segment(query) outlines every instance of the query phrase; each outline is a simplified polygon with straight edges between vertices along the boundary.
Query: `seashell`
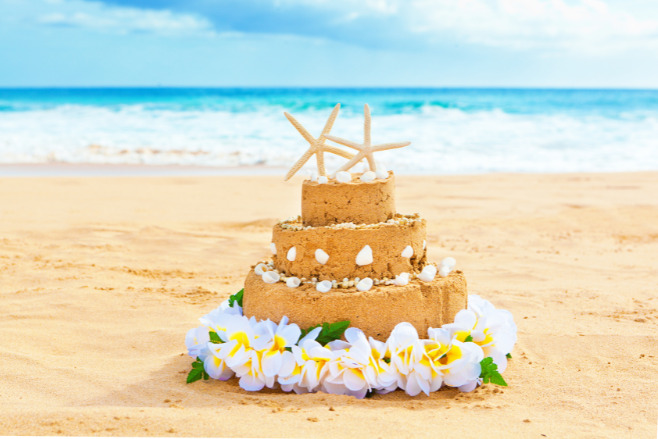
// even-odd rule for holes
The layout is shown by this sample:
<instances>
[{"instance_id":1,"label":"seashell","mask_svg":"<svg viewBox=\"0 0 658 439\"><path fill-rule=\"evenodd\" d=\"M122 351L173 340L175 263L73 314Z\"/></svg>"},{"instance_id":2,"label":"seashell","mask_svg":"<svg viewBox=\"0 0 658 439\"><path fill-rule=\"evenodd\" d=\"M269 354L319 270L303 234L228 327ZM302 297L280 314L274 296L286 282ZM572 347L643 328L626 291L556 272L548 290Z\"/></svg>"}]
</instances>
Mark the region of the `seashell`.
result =
<instances>
[{"instance_id":1,"label":"seashell","mask_svg":"<svg viewBox=\"0 0 658 439\"><path fill-rule=\"evenodd\" d=\"M396 276L395 281L394 279L394 284L398 286L403 286L409 284L410 274L406 272L403 272Z\"/></svg>"},{"instance_id":2,"label":"seashell","mask_svg":"<svg viewBox=\"0 0 658 439\"><path fill-rule=\"evenodd\" d=\"M344 277L343 282L348 282L349 280L349 278L345 278Z\"/></svg>"},{"instance_id":3,"label":"seashell","mask_svg":"<svg viewBox=\"0 0 658 439\"><path fill-rule=\"evenodd\" d=\"M373 285L373 280L369 278L365 278L361 280L356 284L356 286L357 290L362 291L367 291L371 289Z\"/></svg>"},{"instance_id":4,"label":"seashell","mask_svg":"<svg viewBox=\"0 0 658 439\"><path fill-rule=\"evenodd\" d=\"M319 176L318 179L318 184L324 184L328 183L328 178L325 176Z\"/></svg>"},{"instance_id":5,"label":"seashell","mask_svg":"<svg viewBox=\"0 0 658 439\"><path fill-rule=\"evenodd\" d=\"M349 282L348 280L348 285L349 287L353 287L355 285L355 281L354 280L350 280Z\"/></svg>"},{"instance_id":6,"label":"seashell","mask_svg":"<svg viewBox=\"0 0 658 439\"><path fill-rule=\"evenodd\" d=\"M447 277L449 275L452 270L450 267L442 264L439 270L439 276L443 277Z\"/></svg>"},{"instance_id":7,"label":"seashell","mask_svg":"<svg viewBox=\"0 0 658 439\"><path fill-rule=\"evenodd\" d=\"M365 245L361 251L357 254L356 259L356 264L360 266L368 265L373 263L373 255L371 247L369 245Z\"/></svg>"},{"instance_id":8,"label":"seashell","mask_svg":"<svg viewBox=\"0 0 658 439\"><path fill-rule=\"evenodd\" d=\"M455 258L451 257L446 257L441 261L441 265L444 266L449 267L451 272L455 267L456 265L456 261Z\"/></svg>"},{"instance_id":9,"label":"seashell","mask_svg":"<svg viewBox=\"0 0 658 439\"><path fill-rule=\"evenodd\" d=\"M314 277L311 279L312 281L317 283L318 282L318 278L316 277Z\"/></svg>"},{"instance_id":10,"label":"seashell","mask_svg":"<svg viewBox=\"0 0 658 439\"><path fill-rule=\"evenodd\" d=\"M288 277L286 281L286 285L291 288L295 288L299 286L301 283L300 279L297 277Z\"/></svg>"},{"instance_id":11,"label":"seashell","mask_svg":"<svg viewBox=\"0 0 658 439\"><path fill-rule=\"evenodd\" d=\"M294 246L290 248L287 253L287 259L292 262L293 261L295 261L296 257L296 246L295 248Z\"/></svg>"},{"instance_id":12,"label":"seashell","mask_svg":"<svg viewBox=\"0 0 658 439\"><path fill-rule=\"evenodd\" d=\"M414 253L413 248L409 245L405 247L401 254L402 257L406 258L410 258L412 257Z\"/></svg>"},{"instance_id":13,"label":"seashell","mask_svg":"<svg viewBox=\"0 0 658 439\"><path fill-rule=\"evenodd\" d=\"M348 183L352 181L352 175L348 172L344 171L340 171L336 173L336 180L341 183Z\"/></svg>"},{"instance_id":14,"label":"seashell","mask_svg":"<svg viewBox=\"0 0 658 439\"><path fill-rule=\"evenodd\" d=\"M255 266L254 271L257 275L261 276L267 271L269 267L265 264L264 263L260 263Z\"/></svg>"},{"instance_id":15,"label":"seashell","mask_svg":"<svg viewBox=\"0 0 658 439\"><path fill-rule=\"evenodd\" d=\"M389 176L389 174L385 167L381 165L379 165L377 166L376 177L379 179L387 179Z\"/></svg>"},{"instance_id":16,"label":"seashell","mask_svg":"<svg viewBox=\"0 0 658 439\"><path fill-rule=\"evenodd\" d=\"M366 171L368 172L365 172L360 176L360 180L363 182L367 183L368 182L374 181L376 177L376 173L372 171Z\"/></svg>"},{"instance_id":17,"label":"seashell","mask_svg":"<svg viewBox=\"0 0 658 439\"><path fill-rule=\"evenodd\" d=\"M320 292L325 293L331 290L332 288L332 282L328 280L325 280L316 284L316 290Z\"/></svg>"},{"instance_id":18,"label":"seashell","mask_svg":"<svg viewBox=\"0 0 658 439\"><path fill-rule=\"evenodd\" d=\"M277 254L277 250L276 245L273 241L271 244L270 242L270 247L272 254L276 255Z\"/></svg>"},{"instance_id":19,"label":"seashell","mask_svg":"<svg viewBox=\"0 0 658 439\"><path fill-rule=\"evenodd\" d=\"M273 284L279 281L280 279L280 274L274 271L268 271L263 274L262 278L264 282L269 284Z\"/></svg>"},{"instance_id":20,"label":"seashell","mask_svg":"<svg viewBox=\"0 0 658 439\"><path fill-rule=\"evenodd\" d=\"M316 249L315 253L315 257L318 263L322 264L322 265L326 264L329 258L329 256L326 252L321 249Z\"/></svg>"},{"instance_id":21,"label":"seashell","mask_svg":"<svg viewBox=\"0 0 658 439\"><path fill-rule=\"evenodd\" d=\"M349 288L350 286L350 285L348 281L344 281L340 284L342 288Z\"/></svg>"},{"instance_id":22,"label":"seashell","mask_svg":"<svg viewBox=\"0 0 658 439\"><path fill-rule=\"evenodd\" d=\"M338 283L337 282L336 280L332 280L331 283L332 281L332 288L337 288Z\"/></svg>"},{"instance_id":23,"label":"seashell","mask_svg":"<svg viewBox=\"0 0 658 439\"><path fill-rule=\"evenodd\" d=\"M436 275L437 271L436 267L433 265L426 265L422 270L420 274L416 277L419 277L417 278L423 281L428 282L432 281Z\"/></svg>"}]
</instances>

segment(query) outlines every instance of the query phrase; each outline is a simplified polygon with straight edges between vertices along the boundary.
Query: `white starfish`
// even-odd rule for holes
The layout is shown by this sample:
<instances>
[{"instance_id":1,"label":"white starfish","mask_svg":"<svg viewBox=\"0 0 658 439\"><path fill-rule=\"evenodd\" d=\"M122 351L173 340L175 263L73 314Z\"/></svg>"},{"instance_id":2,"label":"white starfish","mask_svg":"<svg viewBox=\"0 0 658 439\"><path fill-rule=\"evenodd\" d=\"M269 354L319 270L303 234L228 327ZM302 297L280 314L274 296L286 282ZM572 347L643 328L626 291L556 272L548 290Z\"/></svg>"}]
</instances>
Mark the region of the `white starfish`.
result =
<instances>
[{"instance_id":1,"label":"white starfish","mask_svg":"<svg viewBox=\"0 0 658 439\"><path fill-rule=\"evenodd\" d=\"M310 145L309 149L301 157L293 166L286 175L285 180L289 180L307 162L311 156L315 154L317 162L318 172L319 176L325 176L326 172L324 162L324 152L327 152L339 155L345 158L352 159L353 155L336 147L325 144L325 139L332 127L338 114L340 108L340 104L336 104L319 137L315 138L311 136L305 128L292 116L288 112L283 112L286 117Z\"/></svg>"},{"instance_id":2,"label":"white starfish","mask_svg":"<svg viewBox=\"0 0 658 439\"><path fill-rule=\"evenodd\" d=\"M375 145L371 145L371 119L369 106L365 103L364 108L365 121L364 128L364 143L360 144L334 136L329 135L325 135L326 138L335 142L355 149L359 151L351 160L340 168L339 171L346 171L350 169L364 158L368 161L369 167L371 171L376 171L376 166L373 154L375 152L408 146L411 142L400 142Z\"/></svg>"}]
</instances>

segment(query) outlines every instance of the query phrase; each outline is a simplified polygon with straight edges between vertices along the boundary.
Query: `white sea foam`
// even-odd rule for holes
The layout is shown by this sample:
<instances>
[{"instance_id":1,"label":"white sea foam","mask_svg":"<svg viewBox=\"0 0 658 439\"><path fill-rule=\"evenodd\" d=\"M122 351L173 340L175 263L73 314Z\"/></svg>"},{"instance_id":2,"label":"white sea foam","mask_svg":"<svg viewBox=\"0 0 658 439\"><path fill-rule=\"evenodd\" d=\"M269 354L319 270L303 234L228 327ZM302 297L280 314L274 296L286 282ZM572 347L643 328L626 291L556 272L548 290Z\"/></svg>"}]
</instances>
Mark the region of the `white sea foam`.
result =
<instances>
[{"instance_id":1,"label":"white sea foam","mask_svg":"<svg viewBox=\"0 0 658 439\"><path fill-rule=\"evenodd\" d=\"M0 163L45 163L50 162L112 164L171 164L233 167L254 165L289 166L307 149L307 143L281 114L285 108L274 106L240 112L220 111L155 109L140 105L109 107L63 105L51 108L0 113ZM510 114L499 110L465 111L425 105L422 110L407 114L373 114L372 141L378 143L410 140L412 145L401 150L381 152L378 158L398 172L417 173L547 172L592 171L614 171L658 169L658 112L630 113L617 117L589 114L579 116L565 113L541 114ZM339 115L332 131L335 135L361 142L363 114L346 112ZM326 120L327 111L307 110L294 115L313 135L320 132ZM335 170L345 159L329 156L327 160L329 170Z\"/></svg>"}]
</instances>

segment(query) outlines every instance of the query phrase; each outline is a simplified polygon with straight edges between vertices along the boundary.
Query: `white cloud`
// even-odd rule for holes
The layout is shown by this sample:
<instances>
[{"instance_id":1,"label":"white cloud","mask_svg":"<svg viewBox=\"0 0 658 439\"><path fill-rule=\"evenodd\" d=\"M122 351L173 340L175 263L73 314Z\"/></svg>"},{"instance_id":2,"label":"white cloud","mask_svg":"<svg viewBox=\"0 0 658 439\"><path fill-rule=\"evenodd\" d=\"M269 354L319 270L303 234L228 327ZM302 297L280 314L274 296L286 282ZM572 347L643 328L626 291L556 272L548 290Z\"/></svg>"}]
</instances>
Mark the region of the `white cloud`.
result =
<instances>
[{"instance_id":1,"label":"white cloud","mask_svg":"<svg viewBox=\"0 0 658 439\"><path fill-rule=\"evenodd\" d=\"M154 10L125 7L115 7L96 2L72 1L56 1L50 0L46 2L57 7L54 11L41 14L35 17L35 21L40 24L81 28L104 32L112 32L122 34L137 32L143 32L173 35L208 33L212 33L212 24L207 19L190 14L175 13L168 10Z\"/></svg>"},{"instance_id":2,"label":"white cloud","mask_svg":"<svg viewBox=\"0 0 658 439\"><path fill-rule=\"evenodd\" d=\"M596 53L637 48L658 49L658 8L652 7L652 3L633 0L626 0L615 6L612 0L605 1L601 0L277 0L273 3L278 7L315 9L319 17L325 17L336 26L336 32L346 31L353 35L353 30L361 28L364 34L377 33L384 41L392 39L392 35L415 44L421 44L445 41L499 47L515 50L533 49Z\"/></svg>"},{"instance_id":3,"label":"white cloud","mask_svg":"<svg viewBox=\"0 0 658 439\"><path fill-rule=\"evenodd\" d=\"M644 45L658 48L658 18L635 15L630 10L616 10L601 0L460 0L412 0L407 13L402 12L407 26L412 32L433 37L449 36L458 40L488 46L496 46L514 49L551 49L593 52L619 50Z\"/></svg>"}]
</instances>

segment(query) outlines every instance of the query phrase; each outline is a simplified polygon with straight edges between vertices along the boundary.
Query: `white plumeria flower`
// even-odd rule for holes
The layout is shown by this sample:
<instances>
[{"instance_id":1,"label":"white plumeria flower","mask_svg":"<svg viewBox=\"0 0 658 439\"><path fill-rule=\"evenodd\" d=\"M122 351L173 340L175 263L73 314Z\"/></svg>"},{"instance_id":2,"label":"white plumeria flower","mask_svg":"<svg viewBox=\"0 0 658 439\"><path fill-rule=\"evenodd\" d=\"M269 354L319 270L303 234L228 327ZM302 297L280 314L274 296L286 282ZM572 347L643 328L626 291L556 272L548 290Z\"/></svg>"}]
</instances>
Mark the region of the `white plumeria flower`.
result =
<instances>
[{"instance_id":1,"label":"white plumeria flower","mask_svg":"<svg viewBox=\"0 0 658 439\"><path fill-rule=\"evenodd\" d=\"M390 365L393 371L397 372L398 386L411 396L415 396L421 392L428 394L432 386L431 383L432 376L431 369L428 362L421 363L425 356L425 353L423 345L414 326L409 323L404 322L397 324L386 342L386 351L391 360Z\"/></svg>"},{"instance_id":2,"label":"white plumeria flower","mask_svg":"<svg viewBox=\"0 0 658 439\"><path fill-rule=\"evenodd\" d=\"M325 367L327 363L335 358L336 354L329 349L319 344L315 339L321 331L321 328L316 328L308 334L299 342L297 346L292 346L292 361L288 361L288 352L284 353L284 362L278 379L284 391L288 391L293 390L297 393L313 392L317 390L327 374L328 369Z\"/></svg>"},{"instance_id":3,"label":"white plumeria flower","mask_svg":"<svg viewBox=\"0 0 658 439\"><path fill-rule=\"evenodd\" d=\"M261 365L263 374L267 377L274 377L278 375L283 363L282 353L286 352L286 348L290 348L297 343L301 334L301 330L297 324L288 324L288 318L284 316L278 326L269 320L261 322L256 325L256 337L253 348L261 354Z\"/></svg>"},{"instance_id":4,"label":"white plumeria flower","mask_svg":"<svg viewBox=\"0 0 658 439\"><path fill-rule=\"evenodd\" d=\"M209 329L205 326L201 326L189 330L186 335L185 342L188 351L188 355L194 358L199 358L203 360L210 355L210 352L207 345L209 341Z\"/></svg>"},{"instance_id":5,"label":"white plumeria flower","mask_svg":"<svg viewBox=\"0 0 658 439\"><path fill-rule=\"evenodd\" d=\"M368 340L362 331L356 328L348 328L345 332L348 348L343 342L339 343L332 342L331 347L346 348L337 350L341 353L338 358L328 364L329 372L323 384L323 388L330 393L351 395L362 399L370 391L379 388L378 375L383 369L380 365L380 359L373 356L373 350Z\"/></svg>"},{"instance_id":6,"label":"white plumeria flower","mask_svg":"<svg viewBox=\"0 0 658 439\"><path fill-rule=\"evenodd\" d=\"M442 328L430 328L428 331L429 339L424 341L425 354L432 370L434 385L440 379L447 385L453 387L465 386L478 381L481 371L480 362L484 357L482 350L479 346L471 342L464 343L451 337L450 331ZM440 389L440 385L435 390Z\"/></svg>"},{"instance_id":7,"label":"white plumeria flower","mask_svg":"<svg viewBox=\"0 0 658 439\"><path fill-rule=\"evenodd\" d=\"M469 295L468 302L468 309L459 311L456 316L454 322L443 326L447 330L458 340L464 342L468 337L483 350L484 357L491 357L498 367L498 371L502 373L507 367L507 354L512 350L517 338L517 329L512 317L508 311L496 309L492 304L476 295Z\"/></svg>"},{"instance_id":8,"label":"white plumeria flower","mask_svg":"<svg viewBox=\"0 0 658 439\"><path fill-rule=\"evenodd\" d=\"M378 381L378 385L377 389L378 393L388 393L396 389L399 378L397 373L390 367L390 358L384 357L386 354L386 343L376 340L369 336L369 342L371 349L372 357L376 360L378 372L377 377ZM384 360L387 358L388 361Z\"/></svg>"},{"instance_id":9,"label":"white plumeria flower","mask_svg":"<svg viewBox=\"0 0 658 439\"><path fill-rule=\"evenodd\" d=\"M205 370L211 378L222 380L227 380L233 376L234 374L233 370L229 368L224 360L219 357L219 344L209 343L207 345L211 354L206 357L204 361L204 368Z\"/></svg>"},{"instance_id":10,"label":"white plumeria flower","mask_svg":"<svg viewBox=\"0 0 658 439\"><path fill-rule=\"evenodd\" d=\"M266 377L262 371L261 364L261 356L259 352L252 349L246 350L245 361L232 367L238 377L240 378L239 383L240 387L248 391L257 391L261 390L266 386L270 388L274 387L275 383L274 377Z\"/></svg>"},{"instance_id":11,"label":"white plumeria flower","mask_svg":"<svg viewBox=\"0 0 658 439\"><path fill-rule=\"evenodd\" d=\"M225 343L219 344L217 353L218 357L226 362L228 366L234 370L248 361L250 353L253 349L252 345L255 340L255 334L252 321L243 316L231 315L227 315L226 321L221 322L225 325L223 330L218 331L218 334Z\"/></svg>"}]
</instances>

